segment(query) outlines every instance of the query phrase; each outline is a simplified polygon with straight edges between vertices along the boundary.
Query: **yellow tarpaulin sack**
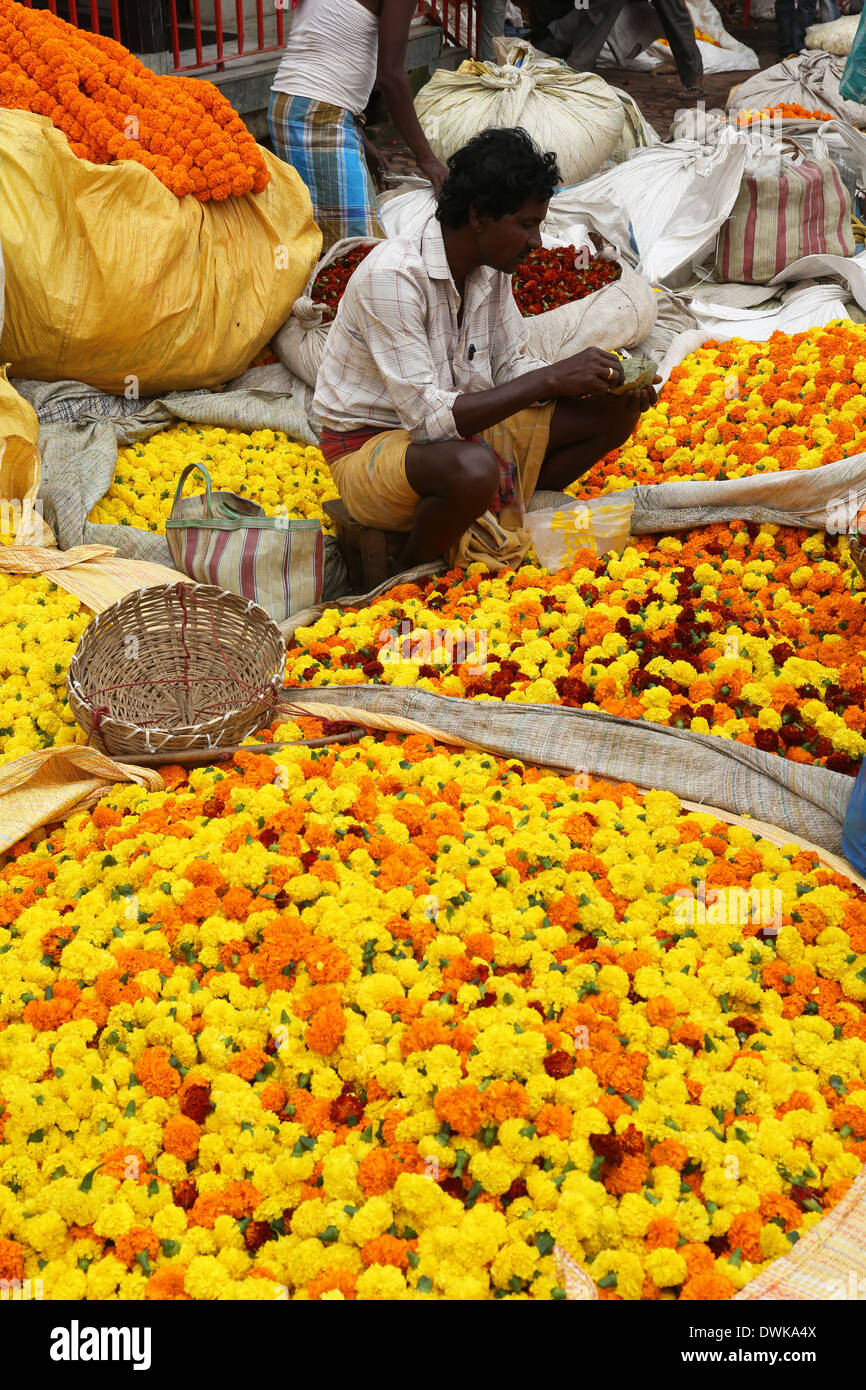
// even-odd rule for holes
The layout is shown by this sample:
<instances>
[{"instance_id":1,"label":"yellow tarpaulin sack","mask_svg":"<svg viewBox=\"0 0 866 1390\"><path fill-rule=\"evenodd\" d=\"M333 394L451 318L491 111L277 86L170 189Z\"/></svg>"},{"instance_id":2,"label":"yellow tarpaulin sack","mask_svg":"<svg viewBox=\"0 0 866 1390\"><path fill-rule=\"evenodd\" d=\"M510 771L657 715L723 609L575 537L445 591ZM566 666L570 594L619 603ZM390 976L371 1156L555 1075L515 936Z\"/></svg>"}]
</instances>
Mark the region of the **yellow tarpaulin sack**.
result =
<instances>
[{"instance_id":1,"label":"yellow tarpaulin sack","mask_svg":"<svg viewBox=\"0 0 866 1390\"><path fill-rule=\"evenodd\" d=\"M309 192L293 167L266 153L272 178L264 192L203 204L192 195L177 199L146 167L129 160L102 167L77 157L47 117L3 109L0 113L0 238L6 270L6 307L0 350L14 377L79 380L111 393L132 396L220 385L244 371L287 318L320 255L322 237L313 219Z\"/></svg>"},{"instance_id":2,"label":"yellow tarpaulin sack","mask_svg":"<svg viewBox=\"0 0 866 1390\"><path fill-rule=\"evenodd\" d=\"M41 462L38 444L39 430L36 412L8 381L6 366L0 368L0 545L21 544L36 546L54 543L53 533L43 524L37 501L41 470Z\"/></svg>"}]
</instances>

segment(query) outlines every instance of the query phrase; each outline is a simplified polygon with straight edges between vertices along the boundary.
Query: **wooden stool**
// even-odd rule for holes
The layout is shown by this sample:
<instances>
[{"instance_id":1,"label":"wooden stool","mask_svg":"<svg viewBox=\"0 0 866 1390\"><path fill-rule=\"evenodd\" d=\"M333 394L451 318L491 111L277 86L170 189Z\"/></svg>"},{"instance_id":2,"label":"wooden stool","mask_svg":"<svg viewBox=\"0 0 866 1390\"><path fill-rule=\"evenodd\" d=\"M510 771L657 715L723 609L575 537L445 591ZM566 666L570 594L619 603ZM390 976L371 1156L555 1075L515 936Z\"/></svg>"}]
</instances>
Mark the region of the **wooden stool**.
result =
<instances>
[{"instance_id":1,"label":"wooden stool","mask_svg":"<svg viewBox=\"0 0 866 1390\"><path fill-rule=\"evenodd\" d=\"M338 543L347 567L351 591L359 594L368 593L388 579L391 565L405 542L406 534L364 526L351 517L341 498L324 501L323 509L334 524Z\"/></svg>"}]
</instances>

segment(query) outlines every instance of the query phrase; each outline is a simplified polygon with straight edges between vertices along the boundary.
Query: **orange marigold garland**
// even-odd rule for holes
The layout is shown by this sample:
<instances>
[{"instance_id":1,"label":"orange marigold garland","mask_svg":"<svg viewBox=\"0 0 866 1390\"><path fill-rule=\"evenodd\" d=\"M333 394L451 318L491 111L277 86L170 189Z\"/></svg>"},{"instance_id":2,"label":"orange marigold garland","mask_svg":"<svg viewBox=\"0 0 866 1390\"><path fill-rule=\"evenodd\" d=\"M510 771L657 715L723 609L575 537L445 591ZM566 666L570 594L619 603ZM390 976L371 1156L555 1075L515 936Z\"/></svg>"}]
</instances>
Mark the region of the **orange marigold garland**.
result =
<instances>
[{"instance_id":1,"label":"orange marigold garland","mask_svg":"<svg viewBox=\"0 0 866 1390\"><path fill-rule=\"evenodd\" d=\"M66 136L75 155L100 165L128 159L144 165L178 198L192 193L203 202L264 190L271 178L261 150L230 103L212 84L197 79L156 75L116 41L102 35L86 33L45 11L29 9L13 0L0 0L0 107L27 111L48 117Z\"/></svg>"}]
</instances>

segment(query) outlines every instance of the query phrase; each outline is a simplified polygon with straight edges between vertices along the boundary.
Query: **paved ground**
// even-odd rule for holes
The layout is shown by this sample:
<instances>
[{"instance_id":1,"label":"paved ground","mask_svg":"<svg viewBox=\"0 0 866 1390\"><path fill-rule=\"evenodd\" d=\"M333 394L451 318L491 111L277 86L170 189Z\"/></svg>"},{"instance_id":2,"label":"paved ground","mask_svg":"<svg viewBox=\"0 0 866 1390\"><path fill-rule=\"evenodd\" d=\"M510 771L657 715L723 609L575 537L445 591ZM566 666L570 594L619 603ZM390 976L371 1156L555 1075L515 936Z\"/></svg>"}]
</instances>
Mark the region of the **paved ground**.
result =
<instances>
[{"instance_id":1,"label":"paved ground","mask_svg":"<svg viewBox=\"0 0 866 1390\"><path fill-rule=\"evenodd\" d=\"M646 117L662 138L667 138L676 111L689 104L676 96L681 87L677 75L662 76L609 69L598 69L601 75L633 96ZM390 173L402 175L418 172L413 157L393 126L386 118L370 125L370 135L381 148ZM729 25L729 33L756 51L763 69L777 62L775 20L752 24L748 27ZM724 108L730 89L746 79L749 73L734 73L704 76L703 84L706 109Z\"/></svg>"}]
</instances>

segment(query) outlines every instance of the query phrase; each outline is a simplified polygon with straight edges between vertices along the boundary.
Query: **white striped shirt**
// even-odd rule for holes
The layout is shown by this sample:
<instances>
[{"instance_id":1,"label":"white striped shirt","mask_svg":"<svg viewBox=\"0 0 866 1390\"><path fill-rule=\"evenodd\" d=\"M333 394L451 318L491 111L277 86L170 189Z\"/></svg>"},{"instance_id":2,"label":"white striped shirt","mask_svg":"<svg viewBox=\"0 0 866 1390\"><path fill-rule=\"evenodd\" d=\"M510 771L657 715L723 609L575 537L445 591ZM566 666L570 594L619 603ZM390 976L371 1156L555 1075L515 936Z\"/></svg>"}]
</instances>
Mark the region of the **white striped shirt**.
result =
<instances>
[{"instance_id":1,"label":"white striped shirt","mask_svg":"<svg viewBox=\"0 0 866 1390\"><path fill-rule=\"evenodd\" d=\"M351 275L327 338L312 405L328 428L342 432L369 426L407 430L415 442L434 442L460 436L452 412L458 395L483 392L548 364L527 354L527 327L514 299L509 275L481 266L466 277L463 323L456 322L461 301L449 268L439 222L433 216L411 237L390 239L375 248Z\"/></svg>"}]
</instances>

